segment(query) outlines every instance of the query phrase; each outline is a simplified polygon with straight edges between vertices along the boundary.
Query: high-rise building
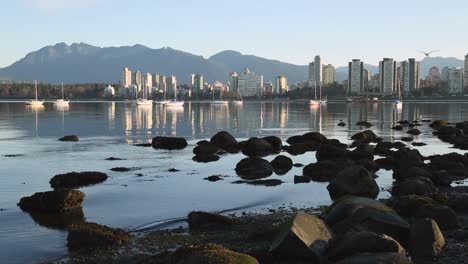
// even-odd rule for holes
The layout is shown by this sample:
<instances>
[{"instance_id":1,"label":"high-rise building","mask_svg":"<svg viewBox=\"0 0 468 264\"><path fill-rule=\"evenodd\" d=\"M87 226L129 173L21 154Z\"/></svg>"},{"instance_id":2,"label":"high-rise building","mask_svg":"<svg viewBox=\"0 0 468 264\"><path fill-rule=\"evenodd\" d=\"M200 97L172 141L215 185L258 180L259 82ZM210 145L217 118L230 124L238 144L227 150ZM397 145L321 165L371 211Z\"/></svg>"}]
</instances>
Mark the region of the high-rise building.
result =
<instances>
[{"instance_id":1,"label":"high-rise building","mask_svg":"<svg viewBox=\"0 0 468 264\"><path fill-rule=\"evenodd\" d=\"M321 85L323 76L322 75L322 60L320 56L318 54L316 57L315 55L314 62L309 63L309 80L312 84Z\"/></svg>"},{"instance_id":2,"label":"high-rise building","mask_svg":"<svg viewBox=\"0 0 468 264\"><path fill-rule=\"evenodd\" d=\"M420 62L415 60L414 58L410 58L408 61L404 61L401 63L400 70L400 86L401 92L406 93L410 93L418 90L420 85L421 73L421 66Z\"/></svg>"},{"instance_id":3,"label":"high-rise building","mask_svg":"<svg viewBox=\"0 0 468 264\"><path fill-rule=\"evenodd\" d=\"M364 91L368 91L367 90L369 86L369 83L372 78L372 75L370 71L366 69L364 69L363 73L364 87Z\"/></svg>"},{"instance_id":4,"label":"high-rise building","mask_svg":"<svg viewBox=\"0 0 468 264\"><path fill-rule=\"evenodd\" d=\"M323 65L322 69L323 73L322 79L323 81L323 85L328 85L333 84L336 80L336 71L334 66L330 64L326 65Z\"/></svg>"},{"instance_id":5,"label":"high-rise building","mask_svg":"<svg viewBox=\"0 0 468 264\"><path fill-rule=\"evenodd\" d=\"M464 64L464 87L467 88L468 88L468 53L465 57Z\"/></svg>"},{"instance_id":6,"label":"high-rise building","mask_svg":"<svg viewBox=\"0 0 468 264\"><path fill-rule=\"evenodd\" d=\"M142 75L140 71L138 71L140 70L136 71L133 77L134 83L136 85L137 89L137 91L140 91L142 87Z\"/></svg>"},{"instance_id":7,"label":"high-rise building","mask_svg":"<svg viewBox=\"0 0 468 264\"><path fill-rule=\"evenodd\" d=\"M287 82L287 78L284 76L279 76L277 77L276 78L276 89L275 93L278 94L282 94L280 95L286 94L289 90L288 84Z\"/></svg>"},{"instance_id":8,"label":"high-rise building","mask_svg":"<svg viewBox=\"0 0 468 264\"><path fill-rule=\"evenodd\" d=\"M204 76L200 74L196 74L194 77L193 91L193 95L196 99L197 98L202 94L204 86Z\"/></svg>"},{"instance_id":9,"label":"high-rise building","mask_svg":"<svg viewBox=\"0 0 468 264\"><path fill-rule=\"evenodd\" d=\"M193 87L195 82L195 78L196 74L190 74L189 81L189 86L192 87Z\"/></svg>"},{"instance_id":10,"label":"high-rise building","mask_svg":"<svg viewBox=\"0 0 468 264\"><path fill-rule=\"evenodd\" d=\"M251 97L255 96L259 97L262 95L263 81L263 75L258 75L249 70L250 69L245 69L241 74L237 76L237 88L239 93L243 96L247 97Z\"/></svg>"},{"instance_id":11,"label":"high-rise building","mask_svg":"<svg viewBox=\"0 0 468 264\"><path fill-rule=\"evenodd\" d=\"M271 96L273 93L274 88L272 83L273 82L269 81L265 83L263 89L263 94L266 96Z\"/></svg>"},{"instance_id":12,"label":"high-rise building","mask_svg":"<svg viewBox=\"0 0 468 264\"><path fill-rule=\"evenodd\" d=\"M167 91L173 96L175 96L177 93L177 81L176 76L172 75L168 76L170 77L166 77L166 79Z\"/></svg>"},{"instance_id":13,"label":"high-rise building","mask_svg":"<svg viewBox=\"0 0 468 264\"><path fill-rule=\"evenodd\" d=\"M450 95L451 94L459 94L463 93L464 89L463 85L464 77L464 70L461 68L450 68L449 71L448 86Z\"/></svg>"},{"instance_id":14,"label":"high-rise building","mask_svg":"<svg viewBox=\"0 0 468 264\"><path fill-rule=\"evenodd\" d=\"M348 93L357 94L364 92L364 63L358 59L354 59L349 63L348 74Z\"/></svg>"},{"instance_id":15,"label":"high-rise building","mask_svg":"<svg viewBox=\"0 0 468 264\"><path fill-rule=\"evenodd\" d=\"M397 82L397 70L396 63L393 59L389 58L385 58L379 63L380 77L380 92L383 93L387 94L394 93L398 90L396 88Z\"/></svg>"},{"instance_id":16,"label":"high-rise building","mask_svg":"<svg viewBox=\"0 0 468 264\"><path fill-rule=\"evenodd\" d=\"M122 84L121 82L122 87L127 88L131 86L132 82L132 73L126 66L123 70L122 77Z\"/></svg>"},{"instance_id":17,"label":"high-rise building","mask_svg":"<svg viewBox=\"0 0 468 264\"><path fill-rule=\"evenodd\" d=\"M153 82L153 75L150 73L146 73L145 80L145 87L147 95L150 96L152 92Z\"/></svg>"},{"instance_id":18,"label":"high-rise building","mask_svg":"<svg viewBox=\"0 0 468 264\"><path fill-rule=\"evenodd\" d=\"M450 68L447 66L446 66L442 69L441 76L441 80L444 81L448 81L448 77L449 71Z\"/></svg>"},{"instance_id":19,"label":"high-rise building","mask_svg":"<svg viewBox=\"0 0 468 264\"><path fill-rule=\"evenodd\" d=\"M167 89L166 76L162 75L159 75L159 79L158 90L163 93L165 94L167 93Z\"/></svg>"},{"instance_id":20,"label":"high-rise building","mask_svg":"<svg viewBox=\"0 0 468 264\"><path fill-rule=\"evenodd\" d=\"M434 66L430 68L429 73L427 80L429 80L431 82L439 82L441 80L441 76L439 68L435 66Z\"/></svg>"}]
</instances>

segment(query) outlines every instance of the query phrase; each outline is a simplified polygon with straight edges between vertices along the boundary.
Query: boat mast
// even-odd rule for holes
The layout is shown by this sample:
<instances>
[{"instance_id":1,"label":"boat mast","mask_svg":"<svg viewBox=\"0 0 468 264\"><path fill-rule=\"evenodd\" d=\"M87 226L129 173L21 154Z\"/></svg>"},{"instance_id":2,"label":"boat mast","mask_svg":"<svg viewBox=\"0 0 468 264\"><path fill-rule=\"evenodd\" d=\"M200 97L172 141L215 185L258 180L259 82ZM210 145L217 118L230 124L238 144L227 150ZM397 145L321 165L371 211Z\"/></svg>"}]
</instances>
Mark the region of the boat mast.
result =
<instances>
[{"instance_id":1,"label":"boat mast","mask_svg":"<svg viewBox=\"0 0 468 264\"><path fill-rule=\"evenodd\" d=\"M314 99L317 100L317 94L316 85L316 81L314 81Z\"/></svg>"},{"instance_id":2,"label":"boat mast","mask_svg":"<svg viewBox=\"0 0 468 264\"><path fill-rule=\"evenodd\" d=\"M38 93L37 86L37 82L35 79L35 99L37 102L38 98Z\"/></svg>"},{"instance_id":3,"label":"boat mast","mask_svg":"<svg viewBox=\"0 0 468 264\"><path fill-rule=\"evenodd\" d=\"M62 91L62 99L64 99L64 92L63 81L61 85Z\"/></svg>"}]
</instances>

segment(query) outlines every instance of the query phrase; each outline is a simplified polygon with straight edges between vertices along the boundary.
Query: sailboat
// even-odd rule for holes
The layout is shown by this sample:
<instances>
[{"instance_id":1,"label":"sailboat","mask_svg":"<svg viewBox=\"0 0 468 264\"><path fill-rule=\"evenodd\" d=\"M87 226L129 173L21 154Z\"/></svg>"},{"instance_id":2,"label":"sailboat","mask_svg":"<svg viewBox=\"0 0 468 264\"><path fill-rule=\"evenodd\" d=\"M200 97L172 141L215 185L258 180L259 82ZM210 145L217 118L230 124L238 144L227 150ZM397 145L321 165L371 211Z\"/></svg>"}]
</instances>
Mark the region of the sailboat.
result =
<instances>
[{"instance_id":1,"label":"sailboat","mask_svg":"<svg viewBox=\"0 0 468 264\"><path fill-rule=\"evenodd\" d=\"M309 104L314 106L319 105L320 105L320 100L317 100L317 90L316 83L314 80L314 99L310 100L309 103Z\"/></svg>"},{"instance_id":2,"label":"sailboat","mask_svg":"<svg viewBox=\"0 0 468 264\"><path fill-rule=\"evenodd\" d=\"M61 85L62 97L62 99L59 99L54 102L57 105L64 106L68 106L69 104L69 100L65 100L64 97L64 91L63 82Z\"/></svg>"},{"instance_id":3,"label":"sailboat","mask_svg":"<svg viewBox=\"0 0 468 264\"><path fill-rule=\"evenodd\" d=\"M41 106L45 103L44 102L43 100L38 100L38 96L37 81L35 81L35 99L31 99L30 101L26 102L27 105L36 106Z\"/></svg>"},{"instance_id":4,"label":"sailboat","mask_svg":"<svg viewBox=\"0 0 468 264\"><path fill-rule=\"evenodd\" d=\"M184 101L177 101L177 87L174 92L174 99L173 99L168 102L164 104L164 106L169 107L182 107L184 105Z\"/></svg>"},{"instance_id":5,"label":"sailboat","mask_svg":"<svg viewBox=\"0 0 468 264\"><path fill-rule=\"evenodd\" d=\"M152 100L147 99L147 87L146 80L143 80L142 85L143 83L143 98L138 99L136 100L136 104L139 106L145 106L152 105Z\"/></svg>"},{"instance_id":6,"label":"sailboat","mask_svg":"<svg viewBox=\"0 0 468 264\"><path fill-rule=\"evenodd\" d=\"M163 91L163 100L157 101L155 101L155 104L164 105L170 102L170 100L167 100L166 97L166 91Z\"/></svg>"},{"instance_id":7,"label":"sailboat","mask_svg":"<svg viewBox=\"0 0 468 264\"><path fill-rule=\"evenodd\" d=\"M214 95L214 88L213 90L213 101L212 99L211 104L217 105L221 105L228 104L228 101L225 101L221 100L221 89L220 92L220 100L215 100Z\"/></svg>"}]
</instances>

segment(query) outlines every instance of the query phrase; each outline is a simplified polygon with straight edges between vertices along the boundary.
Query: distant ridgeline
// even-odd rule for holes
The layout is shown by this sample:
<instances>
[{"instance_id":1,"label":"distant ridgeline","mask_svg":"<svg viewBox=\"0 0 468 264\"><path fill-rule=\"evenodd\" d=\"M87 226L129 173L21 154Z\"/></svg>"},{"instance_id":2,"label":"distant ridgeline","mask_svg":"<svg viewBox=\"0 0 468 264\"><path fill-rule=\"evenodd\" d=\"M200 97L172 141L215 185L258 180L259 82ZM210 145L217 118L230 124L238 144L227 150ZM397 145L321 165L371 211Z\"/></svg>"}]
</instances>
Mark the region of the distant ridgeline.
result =
<instances>
[{"instance_id":1,"label":"distant ridgeline","mask_svg":"<svg viewBox=\"0 0 468 264\"><path fill-rule=\"evenodd\" d=\"M74 99L93 99L104 98L104 89L108 84L96 83L92 83L90 84L68 84L64 85L64 90L65 98ZM34 83L16 83L8 80L0 81L0 98L23 99L27 99L34 98ZM38 83L38 94L41 99L55 98L61 98L61 85Z\"/></svg>"}]
</instances>

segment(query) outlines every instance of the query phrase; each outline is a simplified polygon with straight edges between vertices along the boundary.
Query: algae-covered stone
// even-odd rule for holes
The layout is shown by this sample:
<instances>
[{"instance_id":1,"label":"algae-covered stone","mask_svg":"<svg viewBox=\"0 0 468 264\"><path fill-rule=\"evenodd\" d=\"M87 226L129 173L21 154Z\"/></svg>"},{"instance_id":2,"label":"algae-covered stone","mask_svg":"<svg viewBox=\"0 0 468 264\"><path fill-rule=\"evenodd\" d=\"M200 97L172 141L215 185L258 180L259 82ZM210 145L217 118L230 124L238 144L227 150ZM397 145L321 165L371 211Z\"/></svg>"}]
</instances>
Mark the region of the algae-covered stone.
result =
<instances>
[{"instance_id":1,"label":"algae-covered stone","mask_svg":"<svg viewBox=\"0 0 468 264\"><path fill-rule=\"evenodd\" d=\"M70 249L94 248L101 247L118 246L129 242L131 237L130 234L120 229L116 229L94 223L82 223L80 224L76 224L69 226L69 232L67 240L69 244L67 244Z\"/></svg>"},{"instance_id":2,"label":"algae-covered stone","mask_svg":"<svg viewBox=\"0 0 468 264\"><path fill-rule=\"evenodd\" d=\"M163 259L155 262L155 263L174 264L259 264L259 262L254 258L245 254L240 253L232 251L228 249L217 245L211 244L207 244L205 245L195 245L185 246L176 250L176 251L163 258Z\"/></svg>"},{"instance_id":3,"label":"algae-covered stone","mask_svg":"<svg viewBox=\"0 0 468 264\"><path fill-rule=\"evenodd\" d=\"M22 197L18 205L21 209L28 212L46 212L59 213L70 210L76 209L81 207L81 204L86 194L76 190L54 190L56 191L40 192L36 193L29 197Z\"/></svg>"},{"instance_id":4,"label":"algae-covered stone","mask_svg":"<svg viewBox=\"0 0 468 264\"><path fill-rule=\"evenodd\" d=\"M281 259L307 259L311 261L311 263L321 263L329 243L333 237L332 231L328 227L322 220L314 216L303 213L297 213L293 218L284 225L280 233L271 246L270 251L277 257Z\"/></svg>"},{"instance_id":5,"label":"algae-covered stone","mask_svg":"<svg viewBox=\"0 0 468 264\"><path fill-rule=\"evenodd\" d=\"M440 253L445 243L444 237L435 221L429 218L415 219L411 225L411 231L409 247L410 254L413 259L422 259L431 260Z\"/></svg>"}]
</instances>

